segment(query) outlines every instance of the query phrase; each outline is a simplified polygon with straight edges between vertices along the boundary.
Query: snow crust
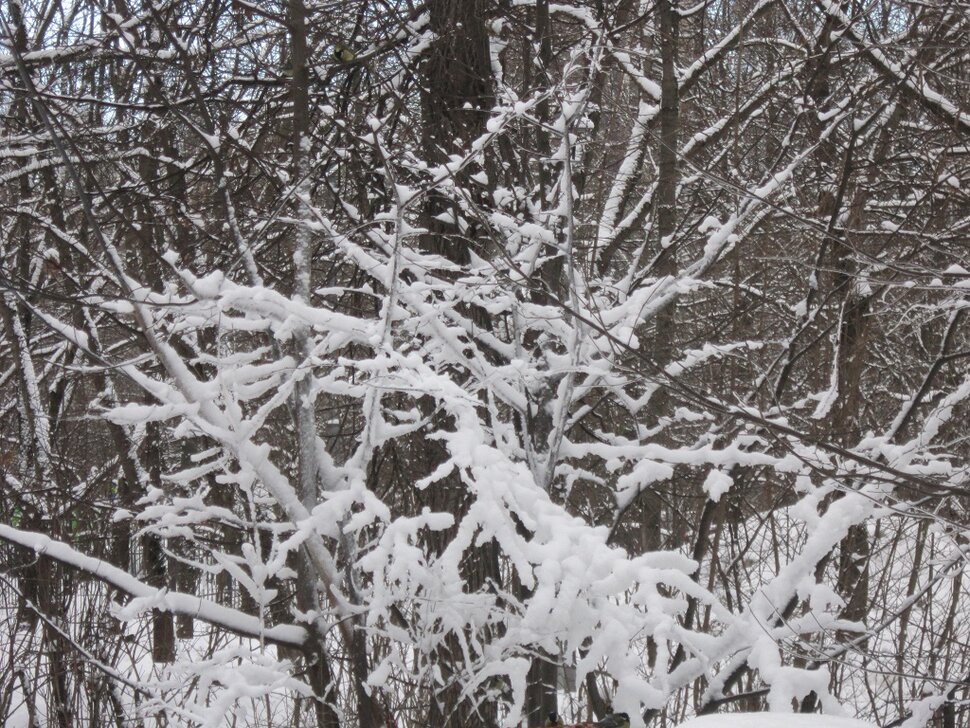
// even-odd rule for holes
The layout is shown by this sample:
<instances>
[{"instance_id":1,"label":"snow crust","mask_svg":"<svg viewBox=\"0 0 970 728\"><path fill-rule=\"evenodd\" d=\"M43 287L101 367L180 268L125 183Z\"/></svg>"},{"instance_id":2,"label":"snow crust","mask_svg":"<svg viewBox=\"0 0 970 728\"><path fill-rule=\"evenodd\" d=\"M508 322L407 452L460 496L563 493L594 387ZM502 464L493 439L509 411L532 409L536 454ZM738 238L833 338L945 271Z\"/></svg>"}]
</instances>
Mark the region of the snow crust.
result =
<instances>
[{"instance_id":1,"label":"snow crust","mask_svg":"<svg viewBox=\"0 0 970 728\"><path fill-rule=\"evenodd\" d=\"M681 724L678 728L876 728L873 724L849 718L815 714L789 714L773 712L743 713L719 715L710 715L698 717Z\"/></svg>"}]
</instances>

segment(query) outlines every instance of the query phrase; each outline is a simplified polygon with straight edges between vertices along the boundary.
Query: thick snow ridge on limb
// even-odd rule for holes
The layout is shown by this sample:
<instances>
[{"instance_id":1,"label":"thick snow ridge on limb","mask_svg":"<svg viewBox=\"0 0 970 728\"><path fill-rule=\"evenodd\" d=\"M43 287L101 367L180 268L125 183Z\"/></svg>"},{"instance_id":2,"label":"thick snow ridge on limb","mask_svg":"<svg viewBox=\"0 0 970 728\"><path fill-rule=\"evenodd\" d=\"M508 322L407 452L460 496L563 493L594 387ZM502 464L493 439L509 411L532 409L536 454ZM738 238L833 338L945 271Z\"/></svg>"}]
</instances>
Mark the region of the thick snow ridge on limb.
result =
<instances>
[{"instance_id":1,"label":"thick snow ridge on limb","mask_svg":"<svg viewBox=\"0 0 970 728\"><path fill-rule=\"evenodd\" d=\"M126 606L123 611L125 615L152 609L191 617L242 636L264 640L270 643L299 648L305 644L307 631L298 625L278 625L267 628L260 619L209 600L192 595L152 587L128 573L102 560L81 553L65 543L57 541L43 534L18 529L0 523L0 539L31 549L39 554L80 570L134 597L136 601Z\"/></svg>"},{"instance_id":2,"label":"thick snow ridge on limb","mask_svg":"<svg viewBox=\"0 0 970 728\"><path fill-rule=\"evenodd\" d=\"M867 41L853 26L855 21L845 15L837 5L827 0L819 0L819 4L829 16L839 23L853 43L862 49L877 70L899 84L900 88L924 105L932 112L949 121L964 134L970 133L970 116L959 108L958 104L930 87L920 76L914 78L912 73L886 55L878 45Z\"/></svg>"}]
</instances>

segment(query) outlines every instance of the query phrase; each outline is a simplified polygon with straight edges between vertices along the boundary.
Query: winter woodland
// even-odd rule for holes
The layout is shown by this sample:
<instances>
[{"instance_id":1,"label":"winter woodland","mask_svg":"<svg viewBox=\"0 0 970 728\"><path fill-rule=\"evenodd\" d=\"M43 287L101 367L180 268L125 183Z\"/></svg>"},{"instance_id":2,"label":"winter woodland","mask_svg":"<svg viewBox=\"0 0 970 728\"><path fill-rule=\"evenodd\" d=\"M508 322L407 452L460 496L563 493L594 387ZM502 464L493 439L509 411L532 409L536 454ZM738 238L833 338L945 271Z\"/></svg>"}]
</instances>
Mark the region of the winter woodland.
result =
<instances>
[{"instance_id":1,"label":"winter woodland","mask_svg":"<svg viewBox=\"0 0 970 728\"><path fill-rule=\"evenodd\" d=\"M825 713L885 726L954 728L970 722L970 472L970 4L963 0L0 0L0 724L11 726L281 726L331 728L483 728L543 725L553 710L570 723L625 710L636 728L746 711Z\"/></svg>"}]
</instances>

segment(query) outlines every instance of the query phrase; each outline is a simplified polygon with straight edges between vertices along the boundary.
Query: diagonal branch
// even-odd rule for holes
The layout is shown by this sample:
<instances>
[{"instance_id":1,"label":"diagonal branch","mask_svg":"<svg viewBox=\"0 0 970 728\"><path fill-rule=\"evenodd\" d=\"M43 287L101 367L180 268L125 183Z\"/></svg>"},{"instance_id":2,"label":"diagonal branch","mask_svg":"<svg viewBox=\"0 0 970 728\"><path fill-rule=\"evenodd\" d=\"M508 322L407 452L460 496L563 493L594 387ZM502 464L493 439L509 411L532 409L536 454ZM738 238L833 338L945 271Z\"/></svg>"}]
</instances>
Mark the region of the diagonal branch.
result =
<instances>
[{"instance_id":1,"label":"diagonal branch","mask_svg":"<svg viewBox=\"0 0 970 728\"><path fill-rule=\"evenodd\" d=\"M97 558L85 555L66 544L52 539L44 534L17 529L0 523L0 539L35 551L60 563L77 569L136 598L150 600L152 609L179 615L186 615L241 636L256 639L262 639L269 643L301 649L307 638L307 631L299 625L279 625L266 628L259 618L194 595L160 589L150 586L123 570Z\"/></svg>"}]
</instances>

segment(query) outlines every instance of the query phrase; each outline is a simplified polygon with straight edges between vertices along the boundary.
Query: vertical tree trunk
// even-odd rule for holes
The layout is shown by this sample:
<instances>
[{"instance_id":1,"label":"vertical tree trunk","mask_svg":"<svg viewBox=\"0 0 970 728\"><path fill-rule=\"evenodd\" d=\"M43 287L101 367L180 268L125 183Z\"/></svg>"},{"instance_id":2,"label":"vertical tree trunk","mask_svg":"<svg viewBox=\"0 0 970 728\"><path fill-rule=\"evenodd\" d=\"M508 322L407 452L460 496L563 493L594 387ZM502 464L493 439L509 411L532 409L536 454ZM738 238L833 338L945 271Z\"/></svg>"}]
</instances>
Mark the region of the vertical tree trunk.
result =
<instances>
[{"instance_id":1,"label":"vertical tree trunk","mask_svg":"<svg viewBox=\"0 0 970 728\"><path fill-rule=\"evenodd\" d=\"M484 132L492 101L491 66L487 22L490 6L489 0L428 0L427 9L434 38L422 61L422 148L429 164L442 164L452 154L468 153L469 143ZM467 265L473 252L485 257L488 241L473 219L464 230L455 222L445 222L437 218L441 213L450 213L455 221L463 215L445 194L433 191L428 195L422 217L422 227L428 231L421 239L422 248L438 253L455 264ZM467 696L462 698L460 686L454 682L430 697L427 723L442 728L470 728L493 725L497 718L494 704L475 705ZM435 483L425 497L429 508L453 513L459 522L468 507L467 494L459 476L453 475ZM492 579L499 579L494 543L487 543L467 554L461 569L469 590L476 590ZM448 646L439 652L439 668L446 681L460 668L461 650L456 640L450 640ZM492 328L490 318L485 311L471 305L459 304L459 308L484 329ZM432 534L429 549L441 554L454 534L454 529ZM433 444L425 453L428 466L433 469L448 454ZM473 169L458 173L459 184L467 183ZM455 423L437 418L439 428L453 428ZM431 402L422 405L429 414Z\"/></svg>"},{"instance_id":2,"label":"vertical tree trunk","mask_svg":"<svg viewBox=\"0 0 970 728\"><path fill-rule=\"evenodd\" d=\"M302 0L288 0L287 15L290 44L289 66L291 70L290 101L292 106L291 153L291 180L295 186L296 226L293 236L294 297L309 304L312 284L312 238L307 226L299 223L311 219L310 209L312 188L310 180L311 135L310 76L307 36L307 10ZM291 400L291 408L295 421L298 474L298 494L303 505L309 512L320 502L322 477L317 452L318 437L312 376L308 375L298 379ZM360 728L378 728L383 722L383 712L368 687L369 664L366 637L354 625L343 631L355 691L357 718ZM317 721L322 726L335 726L339 720L332 701L332 679L324 634L315 634L315 644L308 646L308 661L311 666L311 684L317 694ZM301 550L298 560L298 605L301 610L314 611L320 609L319 578L305 551ZM311 353L306 328L298 328L294 335L294 355L297 361L306 361ZM345 559L352 560L349 537L343 542ZM345 586L353 599L353 585L349 580ZM320 625L315 622L310 629L315 632ZM347 563L346 568L348 575L354 565Z\"/></svg>"},{"instance_id":3,"label":"vertical tree trunk","mask_svg":"<svg viewBox=\"0 0 970 728\"><path fill-rule=\"evenodd\" d=\"M174 661L176 652L174 617L172 613L152 610L152 657L156 663L169 663ZM141 542L143 569L146 583L157 588L169 587L166 558L160 540L156 535L149 533L142 537ZM161 440L158 423L149 423L146 430L145 443L147 448L146 459L150 481L153 487L162 488L162 464L159 444Z\"/></svg>"},{"instance_id":4,"label":"vertical tree trunk","mask_svg":"<svg viewBox=\"0 0 970 728\"><path fill-rule=\"evenodd\" d=\"M817 214L828 222L826 235L822 240L819 260L829 259L832 272L831 287L840 302L834 345L833 377L836 381L836 390L832 407L823 420L827 439L850 448L861 434L861 378L863 369L869 298L861 293L856 281L857 270L844 232L836 229L853 171L853 137L843 155L841 170L837 169L838 150L832 138L823 140L816 149L817 182L820 192ZM839 618L862 622L868 609L869 536L866 524L852 525L840 544L837 571L837 588L845 603ZM822 127L817 117L824 112L830 91L831 57L835 40L833 23L829 17L823 27L817 43L818 61L807 83L808 94L816 108L808 117L809 135L815 136ZM801 701L801 712L814 712L818 705L818 695L811 693ZM852 205L846 228L858 223L858 211L861 200Z\"/></svg>"},{"instance_id":5,"label":"vertical tree trunk","mask_svg":"<svg viewBox=\"0 0 970 728\"><path fill-rule=\"evenodd\" d=\"M659 245L654 264L655 273L659 276L674 276L677 272L677 260L673 238L676 228L677 214L678 154L680 119L679 87L676 69L679 33L676 0L658 0L656 10L659 28L659 49L661 57L660 145L658 151L658 174L655 203L655 225ZM676 320L676 305L672 302L656 314L654 335L651 340L651 356L656 366L661 369L669 363L672 355ZM640 496L642 509L640 547L643 552L661 549L662 502L656 493L650 491ZM666 390L662 387L651 397L648 413L651 422L656 422L666 411L669 399ZM647 261L641 258L639 268ZM644 255L651 247L644 246Z\"/></svg>"}]
</instances>

